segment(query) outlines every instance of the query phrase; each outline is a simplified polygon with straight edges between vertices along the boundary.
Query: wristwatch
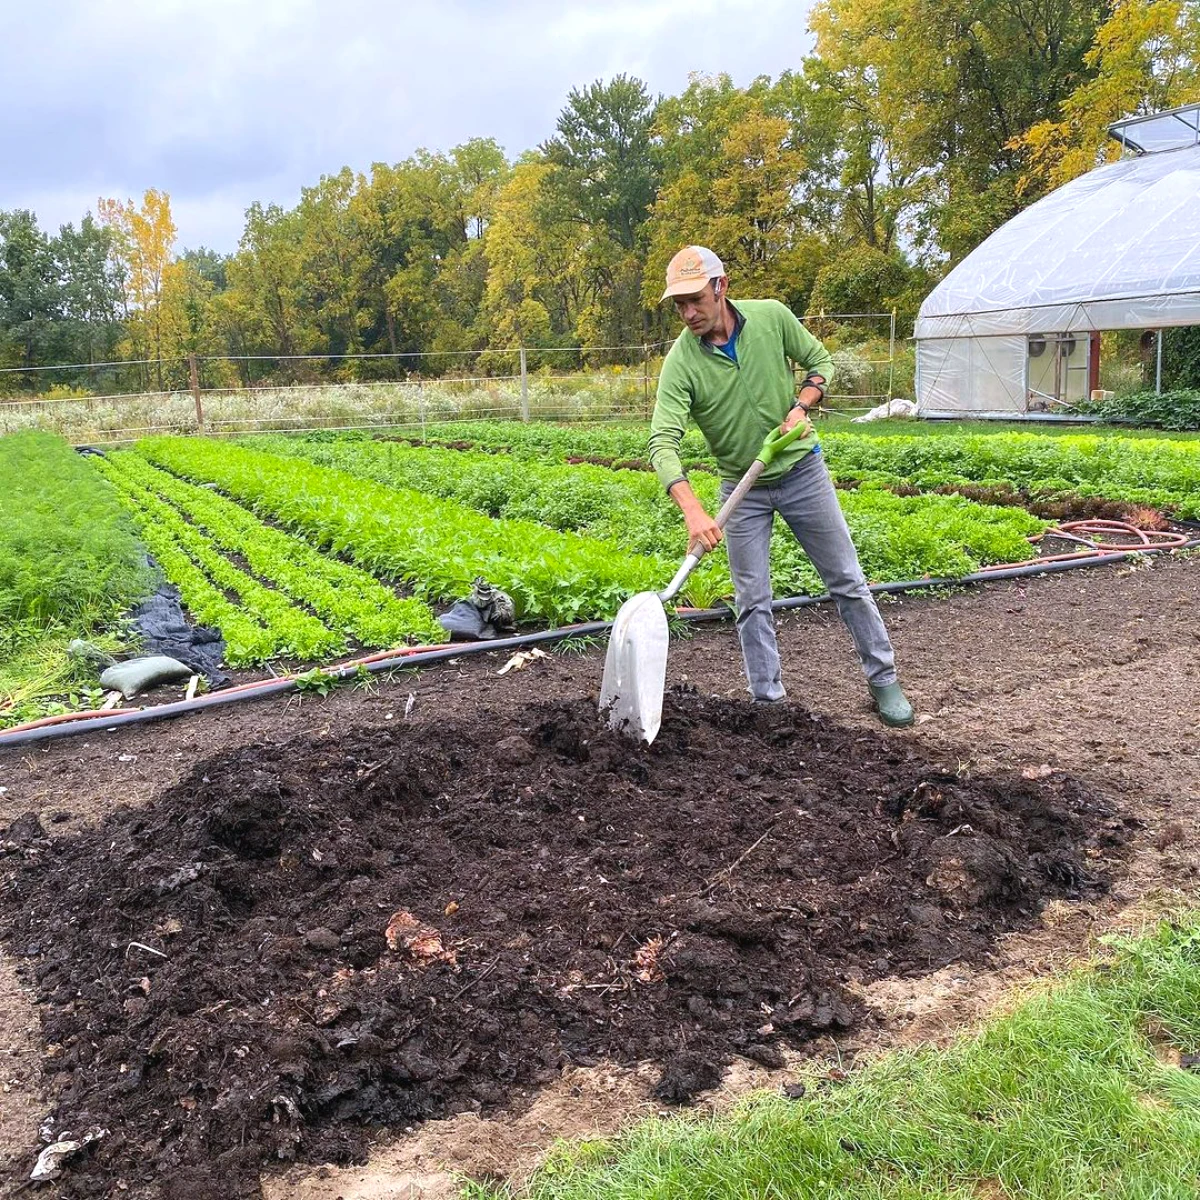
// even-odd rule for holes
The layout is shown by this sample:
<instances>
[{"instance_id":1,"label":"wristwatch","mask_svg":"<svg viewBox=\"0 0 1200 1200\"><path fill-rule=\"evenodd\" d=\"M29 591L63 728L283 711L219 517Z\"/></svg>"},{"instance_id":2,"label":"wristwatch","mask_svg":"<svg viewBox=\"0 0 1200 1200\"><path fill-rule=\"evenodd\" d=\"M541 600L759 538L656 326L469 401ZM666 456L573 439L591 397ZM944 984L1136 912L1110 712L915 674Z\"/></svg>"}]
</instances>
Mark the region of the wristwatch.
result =
<instances>
[{"instance_id":1,"label":"wristwatch","mask_svg":"<svg viewBox=\"0 0 1200 1200\"><path fill-rule=\"evenodd\" d=\"M825 393L824 380L817 377L807 377L798 391L802 392L806 387L811 387L817 390L819 394L817 399L810 404L805 404L798 395L793 403L792 408L801 407L807 416L823 399Z\"/></svg>"}]
</instances>

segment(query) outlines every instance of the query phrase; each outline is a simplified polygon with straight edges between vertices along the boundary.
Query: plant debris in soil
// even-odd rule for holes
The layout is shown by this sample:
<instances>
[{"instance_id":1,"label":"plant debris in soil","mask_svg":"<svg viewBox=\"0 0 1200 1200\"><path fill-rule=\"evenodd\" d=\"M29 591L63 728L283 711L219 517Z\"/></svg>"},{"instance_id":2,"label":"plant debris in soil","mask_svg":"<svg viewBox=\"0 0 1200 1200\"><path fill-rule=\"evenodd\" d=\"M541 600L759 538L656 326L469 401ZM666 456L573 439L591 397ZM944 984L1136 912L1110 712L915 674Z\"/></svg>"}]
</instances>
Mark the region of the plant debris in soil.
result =
<instances>
[{"instance_id":1,"label":"plant debris in soil","mask_svg":"<svg viewBox=\"0 0 1200 1200\"><path fill-rule=\"evenodd\" d=\"M867 1019L854 985L986 957L998 933L1030 924L1046 900L1102 892L1129 835L1101 798L1062 772L980 777L945 771L913 740L846 729L791 705L765 707L678 692L667 697L662 733L649 749L600 728L593 705L582 701L445 717L440 724L352 728L278 745L251 745L210 758L144 809L120 809L82 836L50 837L31 813L0 834L0 920L7 949L21 958L40 1007L54 1111L46 1133L108 1131L65 1165L61 1197L154 1194L192 1199L259 1195L259 1169L270 1160L362 1162L372 1129L519 1103L569 1064L647 1060L662 1064L659 1099L682 1104L716 1083L734 1054L781 1066L782 1050L845 1034Z\"/></svg>"}]
</instances>

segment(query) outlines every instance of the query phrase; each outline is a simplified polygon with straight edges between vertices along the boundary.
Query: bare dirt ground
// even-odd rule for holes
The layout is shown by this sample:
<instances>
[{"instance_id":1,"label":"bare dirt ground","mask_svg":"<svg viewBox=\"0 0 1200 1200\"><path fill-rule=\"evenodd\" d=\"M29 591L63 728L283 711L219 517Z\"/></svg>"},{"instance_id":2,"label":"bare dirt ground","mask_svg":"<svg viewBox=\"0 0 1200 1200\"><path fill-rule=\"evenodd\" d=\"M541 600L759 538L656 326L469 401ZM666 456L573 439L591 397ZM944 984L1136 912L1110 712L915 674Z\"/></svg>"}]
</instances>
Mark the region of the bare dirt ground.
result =
<instances>
[{"instance_id":1,"label":"bare dirt ground","mask_svg":"<svg viewBox=\"0 0 1200 1200\"><path fill-rule=\"evenodd\" d=\"M1200 560L1192 556L1135 568L1106 568L988 586L942 598L905 598L884 606L908 690L921 715L915 729L878 735L846 635L832 610L805 610L779 622L786 681L798 710L837 727L839 751L850 754L855 732L898 760L963 780L1022 780L1034 789L1067 778L1111 807L1128 839L1109 891L1065 888L1033 922L1003 921L986 946L964 944L961 958L893 975L848 968L838 984L875 1017L846 1031L814 1031L807 1050L843 1057L884 1045L943 1038L976 1018L1015 985L1064 963L1085 948L1094 932L1137 921L1137 914L1171 898L1195 899L1200 872L1200 630L1195 621ZM344 690L327 699L255 702L105 735L87 735L0 756L0 827L31 811L50 837L73 831L85 839L122 804L138 808L179 790L200 762L215 755L268 757L281 745L329 746L365 727L430 737L503 719L517 726L540 704L573 704L598 691L603 655L595 650L583 656L553 655L500 678L501 657L488 654L382 684L376 691ZM618 1068L605 1059L593 1065L566 1065L539 1087L527 1081L495 1117L466 1111L379 1137L367 1167L296 1168L265 1180L266 1195L318 1199L454 1195L451 1170L499 1177L527 1170L554 1137L612 1131L632 1115L662 1107L652 1094L662 1075L653 1063ZM10 1195L33 1163L38 1125L71 1084L39 1024L50 1006L31 1004L11 956L0 960L0 1188ZM696 699L743 696L736 640L730 625L706 627L672 646L669 681L696 690ZM710 1101L787 1075L738 1058ZM714 849L716 862L734 859L742 842ZM786 1042L770 1061L792 1061L798 1047Z\"/></svg>"}]
</instances>

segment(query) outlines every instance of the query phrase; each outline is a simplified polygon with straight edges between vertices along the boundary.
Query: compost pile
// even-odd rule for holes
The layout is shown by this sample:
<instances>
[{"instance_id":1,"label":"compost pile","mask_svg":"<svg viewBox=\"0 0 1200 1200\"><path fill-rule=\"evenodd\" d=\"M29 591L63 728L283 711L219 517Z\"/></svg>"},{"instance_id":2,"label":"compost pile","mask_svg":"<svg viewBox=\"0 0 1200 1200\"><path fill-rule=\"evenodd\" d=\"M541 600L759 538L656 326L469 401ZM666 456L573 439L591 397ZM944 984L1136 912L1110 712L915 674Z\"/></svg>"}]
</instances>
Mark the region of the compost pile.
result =
<instances>
[{"instance_id":1,"label":"compost pile","mask_svg":"<svg viewBox=\"0 0 1200 1200\"><path fill-rule=\"evenodd\" d=\"M66 1198L151 1193L190 1199L259 1194L259 1168L278 1159L360 1162L373 1127L519 1104L568 1064L646 1060L662 1064L659 1099L680 1104L714 1083L734 1054L779 1066L782 1046L820 1048L867 1020L855 984L985 958L998 933L1028 924L1049 897L1080 897L1103 890L1127 837L1123 823L1077 781L1058 772L985 778L947 772L912 740L845 729L791 705L756 706L679 693L668 697L662 734L649 750L601 729L586 701L444 717L438 724L392 723L274 745L252 745L208 759L146 809L120 809L84 836L55 839L30 814L0 834L0 914L7 949L21 958L40 1005L55 1132L108 1131L70 1161L55 1193Z\"/></svg>"}]
</instances>

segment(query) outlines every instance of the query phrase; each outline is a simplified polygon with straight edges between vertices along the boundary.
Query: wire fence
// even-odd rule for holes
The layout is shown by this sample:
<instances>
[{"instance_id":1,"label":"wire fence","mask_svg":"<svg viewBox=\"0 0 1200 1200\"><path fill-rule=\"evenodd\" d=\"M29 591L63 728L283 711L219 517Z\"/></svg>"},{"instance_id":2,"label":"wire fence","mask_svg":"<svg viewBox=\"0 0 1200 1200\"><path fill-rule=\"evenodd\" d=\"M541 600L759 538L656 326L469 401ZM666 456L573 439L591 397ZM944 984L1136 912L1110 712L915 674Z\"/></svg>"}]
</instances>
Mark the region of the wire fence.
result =
<instances>
[{"instance_id":1,"label":"wire fence","mask_svg":"<svg viewBox=\"0 0 1200 1200\"><path fill-rule=\"evenodd\" d=\"M157 434L228 436L259 431L300 432L316 430L419 429L433 422L498 420L588 422L648 419L653 407L659 371L668 343L589 348L587 355L603 354L610 360L604 366L579 366L579 347L518 347L505 350L354 355L190 356L184 360L142 360L133 364L92 364L95 368L129 367L188 380L185 385L114 392L0 396L0 435L29 427L53 431L75 444L113 445ZM803 318L820 337L830 338L830 331L856 329L844 348L834 348L834 390L827 396L828 407L850 413L893 398L898 381L895 321L893 314L816 314ZM340 380L288 378L313 366L353 376ZM271 367L258 382L236 374L249 362ZM867 322L883 320L884 332L870 340ZM573 358L572 370L555 369L556 358ZM0 393L8 376L21 369L0 369ZM381 370L385 378L359 378L365 370ZM452 354L457 366L447 371L445 363ZM212 382L234 377L236 384Z\"/></svg>"}]
</instances>

